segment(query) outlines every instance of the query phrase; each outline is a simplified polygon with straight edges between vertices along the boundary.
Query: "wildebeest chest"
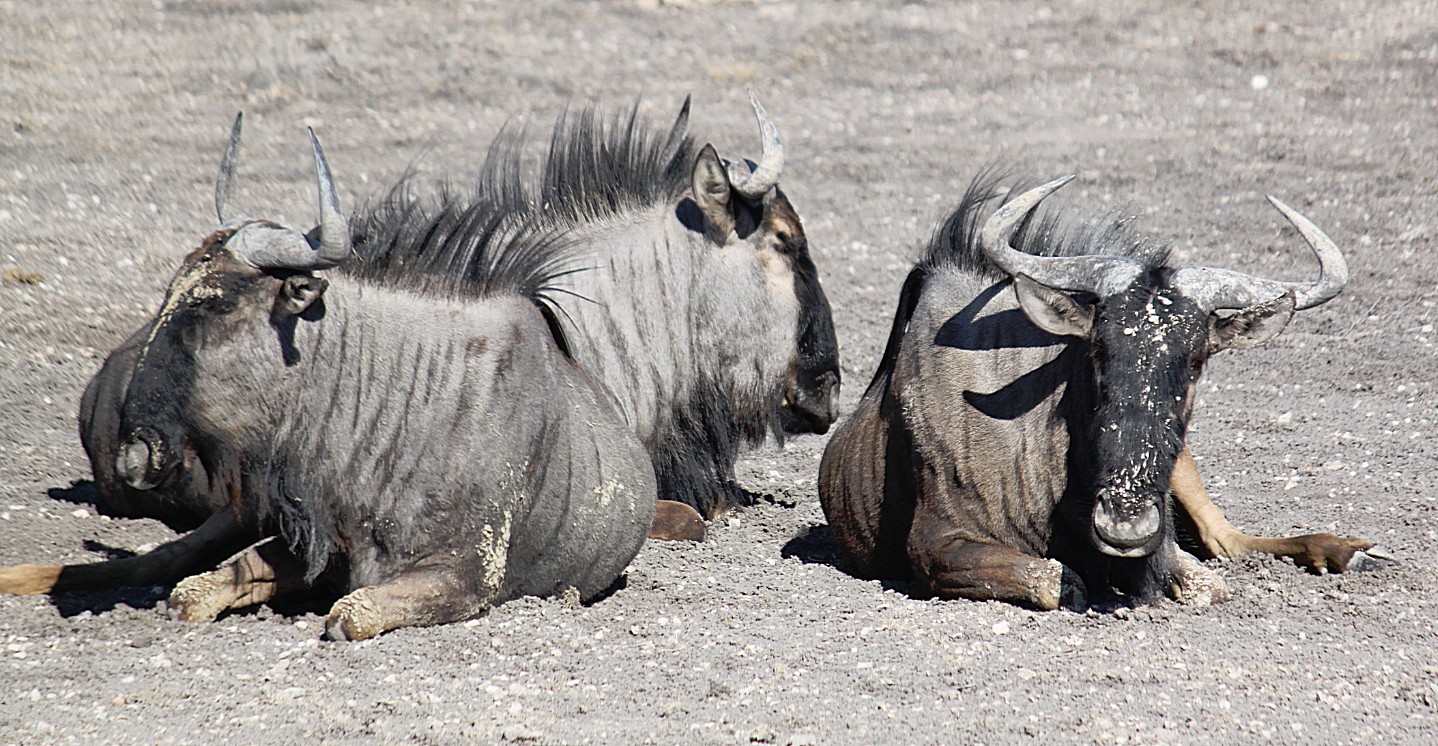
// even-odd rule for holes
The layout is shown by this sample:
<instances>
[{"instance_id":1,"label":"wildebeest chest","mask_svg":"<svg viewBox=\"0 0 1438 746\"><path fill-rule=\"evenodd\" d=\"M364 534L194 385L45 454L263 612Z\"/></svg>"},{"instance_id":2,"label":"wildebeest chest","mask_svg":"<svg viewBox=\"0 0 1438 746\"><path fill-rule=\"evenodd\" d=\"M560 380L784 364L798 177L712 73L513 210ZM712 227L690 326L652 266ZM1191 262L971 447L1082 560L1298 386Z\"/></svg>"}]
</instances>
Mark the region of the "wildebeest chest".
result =
<instances>
[{"instance_id":1,"label":"wildebeest chest","mask_svg":"<svg viewBox=\"0 0 1438 746\"><path fill-rule=\"evenodd\" d=\"M1038 555L1046 551L1051 530L1050 516L1066 491L1068 476L1062 466L1068 459L1071 429L1053 425L1072 421L1071 378L1083 372L1080 357L1067 341L1029 325L1004 283L952 275L933 279L916 311L893 375L892 393L901 406L896 409L915 444L913 469L922 482L918 508L964 539L1018 546ZM1091 381L1080 380L1078 385L1091 387Z\"/></svg>"}]
</instances>

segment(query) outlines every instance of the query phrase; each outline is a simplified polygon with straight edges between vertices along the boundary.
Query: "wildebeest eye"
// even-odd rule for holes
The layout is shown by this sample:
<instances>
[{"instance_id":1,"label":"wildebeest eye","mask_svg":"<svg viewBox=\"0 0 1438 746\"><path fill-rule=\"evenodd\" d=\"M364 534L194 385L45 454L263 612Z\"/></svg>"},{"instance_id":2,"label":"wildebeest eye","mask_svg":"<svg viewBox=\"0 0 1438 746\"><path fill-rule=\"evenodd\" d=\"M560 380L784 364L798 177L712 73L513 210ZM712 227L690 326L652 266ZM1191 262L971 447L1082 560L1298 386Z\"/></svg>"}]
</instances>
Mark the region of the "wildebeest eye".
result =
<instances>
[{"instance_id":1,"label":"wildebeest eye","mask_svg":"<svg viewBox=\"0 0 1438 746\"><path fill-rule=\"evenodd\" d=\"M199 308L205 313L209 315L225 315L234 311L237 305L233 300L223 295L217 295L204 298L198 303Z\"/></svg>"},{"instance_id":2,"label":"wildebeest eye","mask_svg":"<svg viewBox=\"0 0 1438 746\"><path fill-rule=\"evenodd\" d=\"M1095 339L1090 342L1090 356L1095 362L1101 364L1107 360L1107 352L1106 347L1101 340Z\"/></svg>"}]
</instances>

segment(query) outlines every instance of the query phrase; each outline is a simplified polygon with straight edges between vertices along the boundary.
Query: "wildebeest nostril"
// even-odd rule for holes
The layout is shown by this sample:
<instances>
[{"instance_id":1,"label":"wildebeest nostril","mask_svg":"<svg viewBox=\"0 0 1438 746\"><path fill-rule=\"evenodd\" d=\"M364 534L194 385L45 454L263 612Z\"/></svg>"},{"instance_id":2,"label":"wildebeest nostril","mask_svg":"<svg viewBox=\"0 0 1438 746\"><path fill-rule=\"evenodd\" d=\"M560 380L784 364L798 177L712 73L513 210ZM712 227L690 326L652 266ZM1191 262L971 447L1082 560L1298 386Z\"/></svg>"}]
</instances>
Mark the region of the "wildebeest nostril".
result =
<instances>
[{"instance_id":1,"label":"wildebeest nostril","mask_svg":"<svg viewBox=\"0 0 1438 746\"><path fill-rule=\"evenodd\" d=\"M154 488L163 478L167 470L163 441L158 433L148 428L139 428L126 439L116 456L116 470L133 489L146 490Z\"/></svg>"}]
</instances>

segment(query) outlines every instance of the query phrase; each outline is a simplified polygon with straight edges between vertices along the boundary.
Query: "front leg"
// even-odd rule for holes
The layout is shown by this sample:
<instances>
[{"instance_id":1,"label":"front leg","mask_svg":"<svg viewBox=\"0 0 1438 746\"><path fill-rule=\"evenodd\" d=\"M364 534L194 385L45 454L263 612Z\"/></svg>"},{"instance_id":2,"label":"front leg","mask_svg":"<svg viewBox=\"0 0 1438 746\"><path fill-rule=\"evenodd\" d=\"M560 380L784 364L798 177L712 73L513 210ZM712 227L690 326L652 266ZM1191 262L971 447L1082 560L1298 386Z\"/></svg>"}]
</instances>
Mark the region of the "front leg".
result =
<instances>
[{"instance_id":1,"label":"front leg","mask_svg":"<svg viewBox=\"0 0 1438 746\"><path fill-rule=\"evenodd\" d=\"M961 598L973 600L998 600L1043 610L1067 609L1081 610L1087 607L1086 589L1079 576L1056 560L1039 558L1008 547L950 538L928 547L916 546L911 539L910 553L915 576L923 593L943 598Z\"/></svg>"},{"instance_id":2,"label":"front leg","mask_svg":"<svg viewBox=\"0 0 1438 746\"><path fill-rule=\"evenodd\" d=\"M1179 455L1173 470L1171 490L1177 504L1195 525L1205 558L1233 559L1254 552L1289 558L1298 565L1318 574L1345 571L1357 552L1370 550L1375 544L1362 539L1337 537L1331 534L1312 534L1278 538L1246 535L1233 527L1212 500L1201 479L1190 451L1186 445Z\"/></svg>"},{"instance_id":3,"label":"front leg","mask_svg":"<svg viewBox=\"0 0 1438 746\"><path fill-rule=\"evenodd\" d=\"M282 541L270 539L250 548L229 563L215 570L183 580L176 586L168 602L171 616L182 621L211 622L227 610L263 603L279 595L305 588L305 566Z\"/></svg>"},{"instance_id":4,"label":"front leg","mask_svg":"<svg viewBox=\"0 0 1438 746\"><path fill-rule=\"evenodd\" d=\"M368 639L387 631L401 627L438 625L473 618L491 606L494 600L497 583L486 583L484 589L477 592L471 584L460 582L451 567L432 565L413 569L385 583L360 588L339 599L332 607L326 622L324 635L327 640L354 641Z\"/></svg>"}]
</instances>

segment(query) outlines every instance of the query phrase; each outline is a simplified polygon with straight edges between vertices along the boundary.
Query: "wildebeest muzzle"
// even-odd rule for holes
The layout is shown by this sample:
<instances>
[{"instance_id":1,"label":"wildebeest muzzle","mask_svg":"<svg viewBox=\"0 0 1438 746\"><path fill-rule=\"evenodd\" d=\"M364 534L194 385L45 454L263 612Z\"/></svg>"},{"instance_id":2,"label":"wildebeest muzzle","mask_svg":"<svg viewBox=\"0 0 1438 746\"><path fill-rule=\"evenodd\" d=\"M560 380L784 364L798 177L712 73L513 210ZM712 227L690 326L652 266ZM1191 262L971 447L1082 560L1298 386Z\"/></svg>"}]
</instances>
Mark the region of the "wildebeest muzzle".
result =
<instances>
[{"instance_id":1,"label":"wildebeest muzzle","mask_svg":"<svg viewBox=\"0 0 1438 746\"><path fill-rule=\"evenodd\" d=\"M167 437L155 428L141 426L133 429L121 444L116 457L116 469L130 487L139 490L150 490L161 484L179 465L178 444L173 438Z\"/></svg>"},{"instance_id":2,"label":"wildebeest muzzle","mask_svg":"<svg viewBox=\"0 0 1438 746\"><path fill-rule=\"evenodd\" d=\"M1132 558L1147 556L1156 551L1163 537L1162 506L1155 502L1129 507L1120 507L1101 497L1096 503L1093 514L1093 526L1095 543L1100 551L1111 556Z\"/></svg>"}]
</instances>

